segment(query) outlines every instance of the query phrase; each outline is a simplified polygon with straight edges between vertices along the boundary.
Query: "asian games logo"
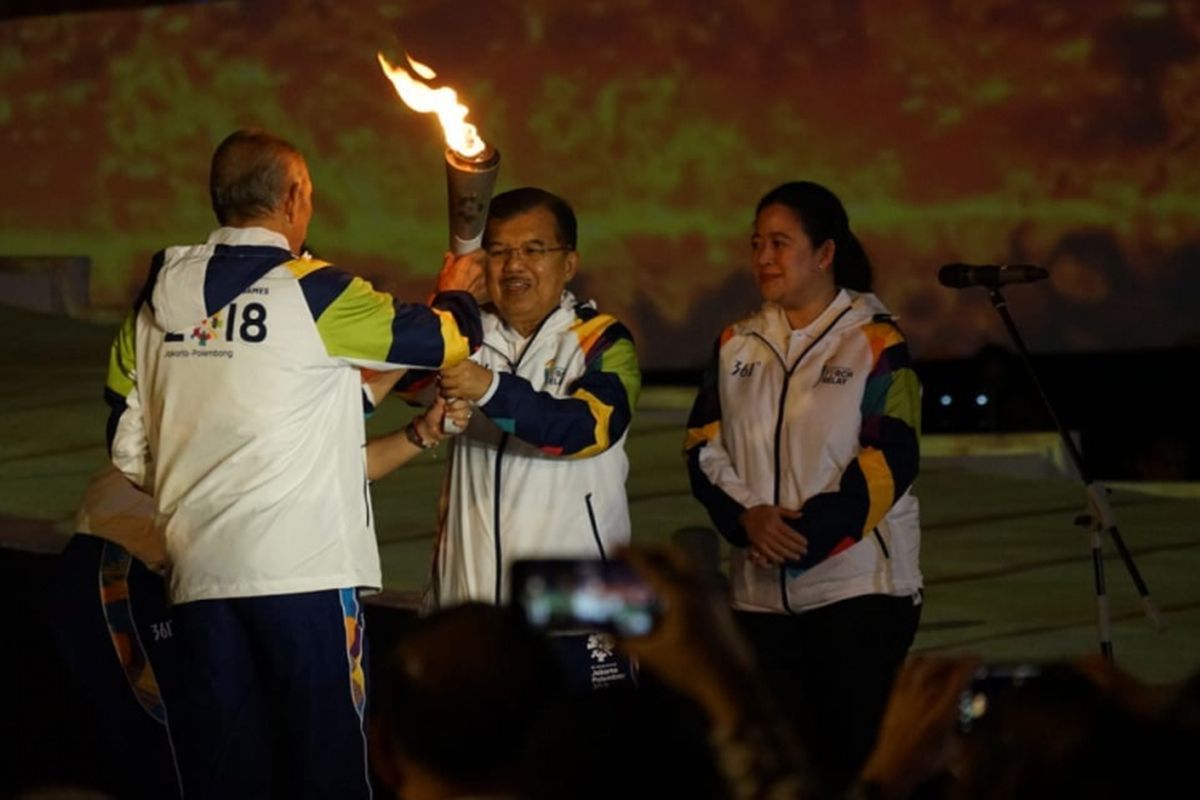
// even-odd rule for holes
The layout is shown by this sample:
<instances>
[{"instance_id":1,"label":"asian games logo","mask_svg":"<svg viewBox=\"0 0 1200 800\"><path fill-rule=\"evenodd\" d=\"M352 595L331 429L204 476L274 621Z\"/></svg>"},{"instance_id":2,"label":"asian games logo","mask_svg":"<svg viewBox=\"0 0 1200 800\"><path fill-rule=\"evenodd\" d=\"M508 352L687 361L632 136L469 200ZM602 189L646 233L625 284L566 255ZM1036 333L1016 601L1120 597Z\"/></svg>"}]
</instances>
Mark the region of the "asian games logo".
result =
<instances>
[{"instance_id":1,"label":"asian games logo","mask_svg":"<svg viewBox=\"0 0 1200 800\"><path fill-rule=\"evenodd\" d=\"M593 633L588 636L586 644L591 659L596 662L603 663L614 656L615 642L614 638L608 634L600 633Z\"/></svg>"},{"instance_id":2,"label":"asian games logo","mask_svg":"<svg viewBox=\"0 0 1200 800\"><path fill-rule=\"evenodd\" d=\"M219 313L203 320L197 326L192 329L191 338L196 339L201 347L205 346L209 340L217 338L217 332L221 327L221 321Z\"/></svg>"}]
</instances>

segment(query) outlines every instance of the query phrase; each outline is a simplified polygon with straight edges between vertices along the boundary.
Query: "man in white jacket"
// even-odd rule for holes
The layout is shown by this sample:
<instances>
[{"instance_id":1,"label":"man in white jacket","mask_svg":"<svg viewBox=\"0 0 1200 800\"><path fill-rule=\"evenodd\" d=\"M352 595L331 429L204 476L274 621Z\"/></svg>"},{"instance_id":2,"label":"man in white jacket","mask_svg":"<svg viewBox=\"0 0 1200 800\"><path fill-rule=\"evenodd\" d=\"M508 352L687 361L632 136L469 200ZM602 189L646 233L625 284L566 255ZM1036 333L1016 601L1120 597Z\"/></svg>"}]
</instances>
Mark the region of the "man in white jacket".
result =
<instances>
[{"instance_id":1,"label":"man in white jacket","mask_svg":"<svg viewBox=\"0 0 1200 800\"><path fill-rule=\"evenodd\" d=\"M466 358L480 343L478 308L468 289L479 282L479 267L471 257L446 261L432 305L402 304L358 278L301 254L312 212L312 186L304 159L290 144L264 131L242 130L230 135L214 153L209 188L220 227L203 244L168 248L155 256L146 285L112 347L106 395L111 407L109 438L113 464L155 498L157 524L163 536L176 635L180 640L187 697L170 713L185 797L369 797L363 717L366 694L360 590L378 590L381 580L367 481L360 368L446 368Z\"/></svg>"},{"instance_id":2,"label":"man in white jacket","mask_svg":"<svg viewBox=\"0 0 1200 800\"><path fill-rule=\"evenodd\" d=\"M542 189L528 187L502 193L492 200L484 239L486 284L490 303L483 308L483 344L475 358L441 370L441 393L473 401L482 413L474 415L465 433L454 439L446 509L435 551L430 597L432 605L445 606L472 600L501 603L508 599L509 568L516 559L577 558L606 559L631 538L625 483L629 468L624 445L641 382L632 335L618 320L578 301L565 287L578 271L577 222L569 203ZM586 675L593 685L622 678L601 638L583 635L574 646L558 639L575 676Z\"/></svg>"},{"instance_id":3,"label":"man in white jacket","mask_svg":"<svg viewBox=\"0 0 1200 800\"><path fill-rule=\"evenodd\" d=\"M483 310L484 342L477 357L441 371L442 394L474 401L479 409L464 435L454 440L447 514L437 547L433 584L434 601L441 606L472 600L500 603L507 599L508 566L517 558L606 558L630 537L625 482L628 466L623 446L641 382L631 334L616 318L598 313L590 303L579 303L565 288L578 269L575 218L567 202L541 189L525 188L502 193L492 200L484 241L487 257L485 276L491 304Z\"/></svg>"}]
</instances>

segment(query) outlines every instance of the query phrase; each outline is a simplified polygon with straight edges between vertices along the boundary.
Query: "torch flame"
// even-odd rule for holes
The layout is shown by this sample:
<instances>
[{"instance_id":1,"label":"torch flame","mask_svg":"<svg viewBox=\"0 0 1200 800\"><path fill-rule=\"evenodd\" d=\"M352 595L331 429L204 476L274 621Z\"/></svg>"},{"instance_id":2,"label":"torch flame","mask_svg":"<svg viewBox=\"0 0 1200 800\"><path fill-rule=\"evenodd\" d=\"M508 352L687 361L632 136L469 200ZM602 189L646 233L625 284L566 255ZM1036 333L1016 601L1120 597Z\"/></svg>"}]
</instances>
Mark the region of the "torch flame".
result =
<instances>
[{"instance_id":1,"label":"torch flame","mask_svg":"<svg viewBox=\"0 0 1200 800\"><path fill-rule=\"evenodd\" d=\"M406 69L393 67L381 52L376 54L385 75L390 79L402 101L412 109L421 113L436 113L442 126L446 142L449 148L462 156L470 158L483 152L487 145L479 136L475 126L464 121L470 109L458 101L456 92L452 88L444 86L435 89L411 76ZM427 66L408 57L408 61L414 72L426 79L434 78L437 74Z\"/></svg>"},{"instance_id":2,"label":"torch flame","mask_svg":"<svg viewBox=\"0 0 1200 800\"><path fill-rule=\"evenodd\" d=\"M406 58L411 68L417 75L426 80L431 80L436 77L436 72L429 66L415 60L410 55L406 53Z\"/></svg>"}]
</instances>

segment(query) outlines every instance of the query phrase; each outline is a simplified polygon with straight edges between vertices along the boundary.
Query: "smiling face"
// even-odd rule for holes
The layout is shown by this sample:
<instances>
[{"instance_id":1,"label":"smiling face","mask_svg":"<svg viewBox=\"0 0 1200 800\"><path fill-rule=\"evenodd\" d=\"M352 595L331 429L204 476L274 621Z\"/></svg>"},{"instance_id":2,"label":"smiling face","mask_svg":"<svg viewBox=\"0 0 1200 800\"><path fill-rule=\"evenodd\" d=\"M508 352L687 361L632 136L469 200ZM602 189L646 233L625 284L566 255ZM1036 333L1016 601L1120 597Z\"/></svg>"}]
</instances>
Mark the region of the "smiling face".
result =
<instances>
[{"instance_id":1,"label":"smiling face","mask_svg":"<svg viewBox=\"0 0 1200 800\"><path fill-rule=\"evenodd\" d=\"M793 211L784 205L772 204L763 208L756 218L751 244L752 250L752 265L762 298L788 309L802 308L820 298L828 296L834 291L835 285L831 267L834 253L834 244L830 239L814 247L800 220Z\"/></svg>"},{"instance_id":2,"label":"smiling face","mask_svg":"<svg viewBox=\"0 0 1200 800\"><path fill-rule=\"evenodd\" d=\"M486 248L490 254L486 262L485 277L490 298L504 321L523 335L529 335L558 304L567 283L574 277L578 262L578 252L567 249L559 239L554 215L543 206L503 219L489 220L485 237Z\"/></svg>"}]
</instances>

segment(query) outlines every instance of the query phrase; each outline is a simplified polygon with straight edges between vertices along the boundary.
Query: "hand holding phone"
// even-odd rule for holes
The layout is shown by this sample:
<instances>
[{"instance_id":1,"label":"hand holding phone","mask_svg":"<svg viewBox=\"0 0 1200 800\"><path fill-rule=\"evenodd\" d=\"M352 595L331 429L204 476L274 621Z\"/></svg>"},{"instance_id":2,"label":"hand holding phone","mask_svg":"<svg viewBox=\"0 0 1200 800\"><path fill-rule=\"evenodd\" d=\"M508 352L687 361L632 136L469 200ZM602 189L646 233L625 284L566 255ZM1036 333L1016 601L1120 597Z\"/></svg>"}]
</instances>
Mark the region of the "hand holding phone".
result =
<instances>
[{"instance_id":1,"label":"hand holding phone","mask_svg":"<svg viewBox=\"0 0 1200 800\"><path fill-rule=\"evenodd\" d=\"M970 684L960 695L958 721L960 731L969 732L977 721L984 716L998 698L1025 685L1040 676L1042 671L1038 664L1021 663L1023 664L985 664L978 668Z\"/></svg>"},{"instance_id":2,"label":"hand holding phone","mask_svg":"<svg viewBox=\"0 0 1200 800\"><path fill-rule=\"evenodd\" d=\"M947 769L956 751L956 727L973 678L981 664L976 656L955 654L947 656L911 655L902 665L890 691L886 707L878 728L875 745L860 774L860 780L884 788L882 794L889 797L908 797L918 785Z\"/></svg>"}]
</instances>

